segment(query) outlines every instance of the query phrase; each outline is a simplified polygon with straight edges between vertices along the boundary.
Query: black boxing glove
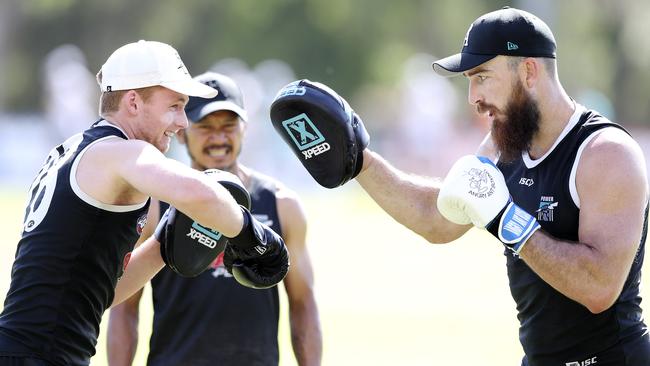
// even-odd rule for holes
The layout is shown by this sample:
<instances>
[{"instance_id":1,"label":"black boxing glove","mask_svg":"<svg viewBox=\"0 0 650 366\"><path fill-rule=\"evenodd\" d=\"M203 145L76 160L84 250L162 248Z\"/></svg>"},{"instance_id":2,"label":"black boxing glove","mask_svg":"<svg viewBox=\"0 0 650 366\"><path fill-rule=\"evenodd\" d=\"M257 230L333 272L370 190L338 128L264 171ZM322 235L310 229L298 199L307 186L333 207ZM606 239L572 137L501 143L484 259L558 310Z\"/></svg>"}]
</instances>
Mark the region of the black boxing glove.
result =
<instances>
[{"instance_id":1,"label":"black boxing glove","mask_svg":"<svg viewBox=\"0 0 650 366\"><path fill-rule=\"evenodd\" d=\"M160 243L161 256L168 267L178 274L184 277L193 277L197 276L207 269L218 255L224 251L228 238L218 232L200 224L175 208L170 206L164 214L155 231L154 235ZM240 205L250 207L251 202L249 194L239 179L234 174L214 169L203 172L212 177L227 190Z\"/></svg>"},{"instance_id":2,"label":"black boxing glove","mask_svg":"<svg viewBox=\"0 0 650 366\"><path fill-rule=\"evenodd\" d=\"M290 83L280 90L270 108L270 117L275 129L314 179L322 186L329 188L341 186L358 175L363 164L363 150L368 146L369 136L362 121L345 100L326 85L304 79Z\"/></svg>"},{"instance_id":3,"label":"black boxing glove","mask_svg":"<svg viewBox=\"0 0 650 366\"><path fill-rule=\"evenodd\" d=\"M262 289L271 287L282 281L288 272L290 264L289 253L283 240L280 236L267 226L256 220L246 208L242 207L244 222L242 230L236 237L230 238L224 252L224 265L237 281L244 286L257 289Z\"/></svg>"}]
</instances>

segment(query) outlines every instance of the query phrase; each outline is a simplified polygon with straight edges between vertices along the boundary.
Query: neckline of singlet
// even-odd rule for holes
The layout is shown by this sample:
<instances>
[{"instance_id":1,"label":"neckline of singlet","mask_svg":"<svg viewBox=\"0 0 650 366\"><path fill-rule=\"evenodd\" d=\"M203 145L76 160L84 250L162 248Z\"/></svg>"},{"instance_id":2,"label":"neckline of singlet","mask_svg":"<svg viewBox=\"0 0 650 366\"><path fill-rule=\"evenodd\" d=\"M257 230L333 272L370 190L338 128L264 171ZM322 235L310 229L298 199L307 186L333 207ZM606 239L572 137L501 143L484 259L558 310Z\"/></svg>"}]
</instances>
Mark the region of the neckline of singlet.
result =
<instances>
[{"instance_id":1,"label":"neckline of singlet","mask_svg":"<svg viewBox=\"0 0 650 366\"><path fill-rule=\"evenodd\" d=\"M124 138L129 139L128 135L126 133L123 129L116 125L104 119L102 119L98 121L95 126L97 127L106 126L112 127L118 130L123 134Z\"/></svg>"},{"instance_id":2,"label":"neckline of singlet","mask_svg":"<svg viewBox=\"0 0 650 366\"><path fill-rule=\"evenodd\" d=\"M557 138L551 148L543 155L537 159L532 159L529 154L527 150L522 153L522 159L527 168L530 169L535 167L545 160L545 158L551 154L559 144L568 134L575 126L579 122L580 118L586 108L580 104L579 104L574 101L574 111L568 122L565 127L561 133Z\"/></svg>"}]
</instances>

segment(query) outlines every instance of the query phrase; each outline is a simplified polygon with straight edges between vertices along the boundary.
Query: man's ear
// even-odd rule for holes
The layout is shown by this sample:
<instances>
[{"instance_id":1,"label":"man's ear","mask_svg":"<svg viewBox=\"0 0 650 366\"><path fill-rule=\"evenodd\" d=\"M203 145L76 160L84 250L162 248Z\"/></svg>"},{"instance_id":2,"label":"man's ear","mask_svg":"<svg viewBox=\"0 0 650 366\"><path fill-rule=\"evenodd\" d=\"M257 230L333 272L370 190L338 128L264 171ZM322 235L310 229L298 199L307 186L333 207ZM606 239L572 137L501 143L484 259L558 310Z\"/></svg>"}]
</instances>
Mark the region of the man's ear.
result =
<instances>
[{"instance_id":1,"label":"man's ear","mask_svg":"<svg viewBox=\"0 0 650 366\"><path fill-rule=\"evenodd\" d=\"M177 139L180 144L186 145L186 134L185 129L182 129L177 132Z\"/></svg>"},{"instance_id":2,"label":"man's ear","mask_svg":"<svg viewBox=\"0 0 650 366\"><path fill-rule=\"evenodd\" d=\"M524 80L524 84L527 88L531 88L535 86L539 79L540 75L540 71L541 66L538 60L529 56L522 61L522 68L521 72L523 73Z\"/></svg>"},{"instance_id":3,"label":"man's ear","mask_svg":"<svg viewBox=\"0 0 650 366\"><path fill-rule=\"evenodd\" d=\"M140 95L134 90L128 90L122 97L121 102L129 114L134 115L138 114L142 108L143 101Z\"/></svg>"}]
</instances>

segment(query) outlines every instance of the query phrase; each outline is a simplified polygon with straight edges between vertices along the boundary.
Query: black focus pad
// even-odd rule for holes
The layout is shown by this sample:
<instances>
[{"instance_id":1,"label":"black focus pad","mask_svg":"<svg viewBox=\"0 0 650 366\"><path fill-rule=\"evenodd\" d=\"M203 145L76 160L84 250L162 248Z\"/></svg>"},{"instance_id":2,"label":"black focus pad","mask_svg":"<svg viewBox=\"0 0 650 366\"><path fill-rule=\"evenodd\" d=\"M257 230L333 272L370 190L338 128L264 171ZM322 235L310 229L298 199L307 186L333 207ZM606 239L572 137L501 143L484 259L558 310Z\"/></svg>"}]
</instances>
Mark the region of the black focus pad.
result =
<instances>
[{"instance_id":1,"label":"black focus pad","mask_svg":"<svg viewBox=\"0 0 650 366\"><path fill-rule=\"evenodd\" d=\"M203 226L199 224L186 215L170 206L170 218L173 216L171 210L176 211L173 213L174 221L170 223L166 235L166 244L164 250L167 265L175 272L184 277L193 277L197 276L207 269L218 255L223 251L227 243L227 238L220 233Z\"/></svg>"},{"instance_id":2,"label":"black focus pad","mask_svg":"<svg viewBox=\"0 0 650 366\"><path fill-rule=\"evenodd\" d=\"M164 260L171 269L183 277L193 277L197 276L207 269L219 254L225 249L228 239L220 233L204 226L195 221L188 216L170 206L167 226L161 252ZM227 172L213 169L204 171L229 191L238 204L250 210L251 202L250 195L237 176Z\"/></svg>"},{"instance_id":3,"label":"black focus pad","mask_svg":"<svg viewBox=\"0 0 650 366\"><path fill-rule=\"evenodd\" d=\"M322 84L303 79L290 83L280 90L270 108L270 117L275 129L314 179L321 185L327 188L334 188L342 185L357 175L362 165L362 152L368 144L369 138L361 120L350 107L347 102L334 91Z\"/></svg>"}]
</instances>

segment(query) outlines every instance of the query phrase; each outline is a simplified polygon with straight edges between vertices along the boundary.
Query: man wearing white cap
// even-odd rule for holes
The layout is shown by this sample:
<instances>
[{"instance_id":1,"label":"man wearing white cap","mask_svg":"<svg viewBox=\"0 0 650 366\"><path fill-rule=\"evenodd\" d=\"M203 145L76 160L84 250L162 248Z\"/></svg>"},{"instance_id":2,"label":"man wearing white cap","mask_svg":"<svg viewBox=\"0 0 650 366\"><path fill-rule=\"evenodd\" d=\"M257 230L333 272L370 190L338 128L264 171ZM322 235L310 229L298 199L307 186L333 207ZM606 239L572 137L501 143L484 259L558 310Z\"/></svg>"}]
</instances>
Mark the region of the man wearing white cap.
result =
<instances>
[{"instance_id":1,"label":"man wearing white cap","mask_svg":"<svg viewBox=\"0 0 650 366\"><path fill-rule=\"evenodd\" d=\"M17 248L10 287L0 319L0 365L88 365L94 352L101 318L107 308L122 301L142 286L165 265L160 249L169 241L167 231L173 220L172 215L163 219L154 236L132 251L145 220L150 196L166 201L201 225L221 233L229 239L232 250L265 266L271 256L263 254L253 258L250 248L288 261L282 240L268 228L260 224L213 178L165 157L172 136L188 125L184 109L188 96L215 97L216 90L192 79L175 49L165 43L141 41L120 47L108 58L97 76L102 92L99 109L101 118L87 130L71 137L51 151L29 190L22 235Z\"/></svg>"},{"instance_id":2,"label":"man wearing white cap","mask_svg":"<svg viewBox=\"0 0 650 366\"><path fill-rule=\"evenodd\" d=\"M278 286L262 289L251 289L239 285L225 267L222 254L214 260L210 269L193 278L182 278L168 268L161 270L151 281L154 316L147 364L151 366L170 365L209 365L231 366L242 365L277 366L279 362L278 329L280 306ZM297 195L281 183L242 165L239 159L248 119L241 90L233 80L225 75L207 71L194 79L219 90L219 94L212 98L191 97L185 109L191 125L179 132L178 138L187 148L192 168L199 170L220 169L236 174L250 193L252 214L282 236L291 252L291 269L283 282L287 295L292 344L297 364L301 366L321 365L322 344L318 312L313 290L313 272L306 242L307 223ZM107 336L109 366L132 365L138 342L137 331L141 290L133 296L111 310ZM152 200L145 232L154 230L157 221L166 208L166 204Z\"/></svg>"}]
</instances>

